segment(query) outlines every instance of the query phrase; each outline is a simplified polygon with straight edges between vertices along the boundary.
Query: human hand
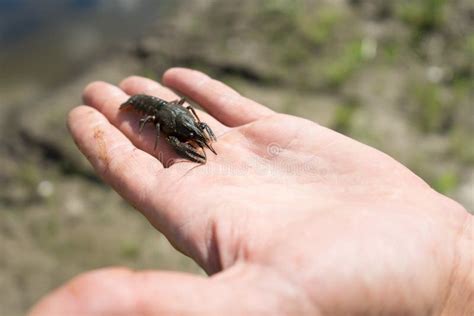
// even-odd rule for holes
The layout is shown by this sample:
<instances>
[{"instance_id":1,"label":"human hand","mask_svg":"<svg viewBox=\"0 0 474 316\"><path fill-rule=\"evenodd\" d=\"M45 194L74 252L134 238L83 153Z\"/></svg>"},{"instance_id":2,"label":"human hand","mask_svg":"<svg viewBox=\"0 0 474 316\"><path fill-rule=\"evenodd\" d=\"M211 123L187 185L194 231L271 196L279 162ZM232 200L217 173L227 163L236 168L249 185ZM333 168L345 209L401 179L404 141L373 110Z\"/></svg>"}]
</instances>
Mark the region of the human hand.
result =
<instances>
[{"instance_id":1,"label":"human hand","mask_svg":"<svg viewBox=\"0 0 474 316\"><path fill-rule=\"evenodd\" d=\"M178 158L161 136L156 152L154 148L155 133L151 125L138 134L138 113L118 111L118 107L131 95L144 92L171 101L178 97L170 90L149 79L134 77L127 78L118 87L102 82L91 83L84 91L85 106L80 106L71 111L68 122L70 130L78 146L104 180L133 205L182 252L192 258L211 276L204 277L182 273L152 271L134 272L124 269L110 268L87 273L74 279L42 300L33 309L30 315L150 315L173 314L239 315L254 314L283 315L347 315L396 314L411 315L467 313L473 288L472 257L472 217L457 203L439 194L406 168L381 152L307 120L277 113L240 95L223 84L195 71L175 68L165 73L163 83L201 105L209 114L199 112L200 119L209 124L219 138L213 145L219 155L208 154L207 164L201 165Z\"/></svg>"}]
</instances>

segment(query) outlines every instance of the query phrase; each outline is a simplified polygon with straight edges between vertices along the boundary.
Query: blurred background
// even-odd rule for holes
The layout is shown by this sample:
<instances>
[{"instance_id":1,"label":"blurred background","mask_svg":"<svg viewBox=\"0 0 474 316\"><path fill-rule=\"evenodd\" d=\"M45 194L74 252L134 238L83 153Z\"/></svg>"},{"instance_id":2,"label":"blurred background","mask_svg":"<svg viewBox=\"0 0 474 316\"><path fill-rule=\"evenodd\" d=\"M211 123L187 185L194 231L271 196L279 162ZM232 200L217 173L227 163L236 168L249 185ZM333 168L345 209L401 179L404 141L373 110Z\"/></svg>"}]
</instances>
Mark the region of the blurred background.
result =
<instances>
[{"instance_id":1,"label":"blurred background","mask_svg":"<svg viewBox=\"0 0 474 316\"><path fill-rule=\"evenodd\" d=\"M163 71L172 66L185 66L200 69L229 84L243 94L279 111L307 118L382 150L409 167L437 190L457 200L472 212L474 207L474 3L470 0L270 0L266 1L238 0L157 1L147 0L0 0L0 221L0 315L22 315L39 297L80 272L110 265L122 265L139 269L170 269L202 273L192 261L174 251L163 236L158 233L135 211L98 179L87 162L79 153L67 132L65 118L69 110L80 103L81 90L88 82L99 79L117 83L125 76L137 74L159 80Z\"/></svg>"}]
</instances>

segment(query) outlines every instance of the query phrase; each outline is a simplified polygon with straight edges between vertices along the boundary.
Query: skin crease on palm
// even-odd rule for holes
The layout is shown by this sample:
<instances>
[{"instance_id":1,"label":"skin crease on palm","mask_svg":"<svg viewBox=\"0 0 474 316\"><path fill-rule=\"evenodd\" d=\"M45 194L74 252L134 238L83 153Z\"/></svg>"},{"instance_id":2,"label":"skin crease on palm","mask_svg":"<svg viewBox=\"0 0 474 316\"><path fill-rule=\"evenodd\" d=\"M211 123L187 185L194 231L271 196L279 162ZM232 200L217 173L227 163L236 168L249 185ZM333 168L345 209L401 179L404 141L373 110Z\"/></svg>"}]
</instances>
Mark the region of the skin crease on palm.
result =
<instances>
[{"instance_id":1,"label":"skin crease on palm","mask_svg":"<svg viewBox=\"0 0 474 316\"><path fill-rule=\"evenodd\" d=\"M156 271L131 271L124 268L107 268L80 275L39 301L30 312L31 316L50 315L252 315L468 315L472 310L473 274L472 269L473 217L457 203L432 190L426 183L406 168L385 154L308 120L277 113L240 95L229 87L195 70L172 68L165 73L162 85L142 77L128 77L118 87L102 82L91 83L84 91L84 105L72 109L67 123L77 145L103 179L145 216L177 249L194 259L210 276L204 277L184 273ZM155 133L151 125L138 134L138 113L118 110L119 105L131 95L144 92L170 101L178 98L172 90L200 104L209 114L199 111L200 119L209 124L219 139L213 145L219 155L207 152L207 164L199 165L176 156L162 135L157 150L153 150Z\"/></svg>"}]
</instances>

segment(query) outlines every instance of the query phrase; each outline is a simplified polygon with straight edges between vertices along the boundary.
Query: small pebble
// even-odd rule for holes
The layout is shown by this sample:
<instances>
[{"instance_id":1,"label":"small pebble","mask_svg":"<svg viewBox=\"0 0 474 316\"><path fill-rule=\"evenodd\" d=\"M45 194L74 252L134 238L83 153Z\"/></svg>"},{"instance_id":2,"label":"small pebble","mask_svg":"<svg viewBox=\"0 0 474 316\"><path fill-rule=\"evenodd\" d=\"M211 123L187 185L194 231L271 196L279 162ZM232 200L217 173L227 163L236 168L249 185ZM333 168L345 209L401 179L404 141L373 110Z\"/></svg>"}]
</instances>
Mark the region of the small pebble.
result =
<instances>
[{"instance_id":1,"label":"small pebble","mask_svg":"<svg viewBox=\"0 0 474 316\"><path fill-rule=\"evenodd\" d=\"M50 197L54 192L54 186L51 182L47 180L44 180L40 182L37 187L37 191L38 195L44 198Z\"/></svg>"}]
</instances>

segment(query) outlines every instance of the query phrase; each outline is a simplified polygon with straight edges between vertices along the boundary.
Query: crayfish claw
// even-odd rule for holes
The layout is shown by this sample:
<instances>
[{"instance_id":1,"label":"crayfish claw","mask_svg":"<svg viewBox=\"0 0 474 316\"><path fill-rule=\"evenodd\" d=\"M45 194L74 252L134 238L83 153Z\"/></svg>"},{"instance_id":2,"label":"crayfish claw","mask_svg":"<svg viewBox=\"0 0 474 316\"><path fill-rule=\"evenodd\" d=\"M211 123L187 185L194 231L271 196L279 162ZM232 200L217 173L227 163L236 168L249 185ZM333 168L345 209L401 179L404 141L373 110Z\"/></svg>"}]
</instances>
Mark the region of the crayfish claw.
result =
<instances>
[{"instance_id":1,"label":"crayfish claw","mask_svg":"<svg viewBox=\"0 0 474 316\"><path fill-rule=\"evenodd\" d=\"M168 141L170 144L178 153L192 161L204 164L206 163L207 157L196 150L196 148L187 143L179 141L180 140L176 137L172 136L168 136Z\"/></svg>"}]
</instances>

